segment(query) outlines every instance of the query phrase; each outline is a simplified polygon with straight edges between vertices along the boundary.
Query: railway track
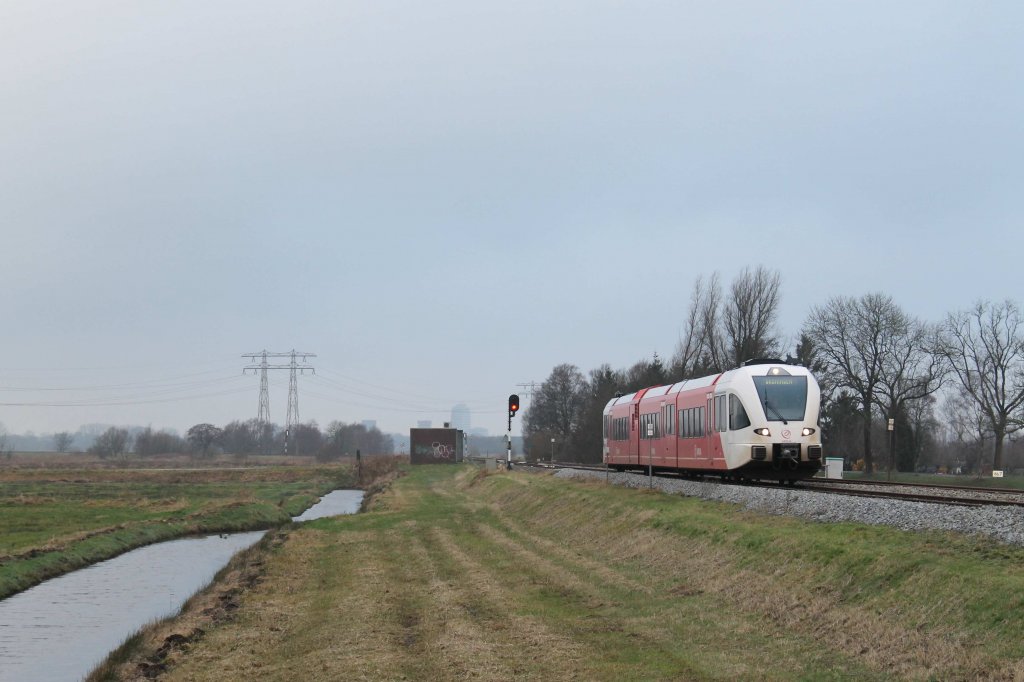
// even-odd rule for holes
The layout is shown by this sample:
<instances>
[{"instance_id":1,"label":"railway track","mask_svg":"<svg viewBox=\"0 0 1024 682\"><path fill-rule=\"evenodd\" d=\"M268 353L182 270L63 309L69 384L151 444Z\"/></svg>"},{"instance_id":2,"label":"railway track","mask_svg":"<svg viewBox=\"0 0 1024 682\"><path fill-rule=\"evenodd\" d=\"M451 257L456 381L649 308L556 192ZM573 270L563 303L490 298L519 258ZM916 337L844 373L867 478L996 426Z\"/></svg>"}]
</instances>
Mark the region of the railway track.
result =
<instances>
[{"instance_id":1,"label":"railway track","mask_svg":"<svg viewBox=\"0 0 1024 682\"><path fill-rule=\"evenodd\" d=\"M936 486L925 484L915 484L853 481L840 483L833 480L809 479L798 483L799 488L806 490L826 492L843 495L894 499L960 506L997 506L1024 507L1024 494L1018 490L967 488L958 488L950 486Z\"/></svg>"},{"instance_id":2,"label":"railway track","mask_svg":"<svg viewBox=\"0 0 1024 682\"><path fill-rule=\"evenodd\" d=\"M882 481L869 481L846 479L805 479L796 482L795 486L786 486L764 481L720 481L724 485L736 485L772 488L786 488L842 495L922 502L936 504L977 507L987 506L1024 507L1024 490L1004 488L968 487L935 484L919 484ZM579 464L563 462L549 462L526 465L541 469L554 469L567 468L605 472L605 466ZM655 472L655 476L665 478L679 478L678 474L673 473ZM715 476L708 476L704 479L712 483L717 480Z\"/></svg>"}]
</instances>

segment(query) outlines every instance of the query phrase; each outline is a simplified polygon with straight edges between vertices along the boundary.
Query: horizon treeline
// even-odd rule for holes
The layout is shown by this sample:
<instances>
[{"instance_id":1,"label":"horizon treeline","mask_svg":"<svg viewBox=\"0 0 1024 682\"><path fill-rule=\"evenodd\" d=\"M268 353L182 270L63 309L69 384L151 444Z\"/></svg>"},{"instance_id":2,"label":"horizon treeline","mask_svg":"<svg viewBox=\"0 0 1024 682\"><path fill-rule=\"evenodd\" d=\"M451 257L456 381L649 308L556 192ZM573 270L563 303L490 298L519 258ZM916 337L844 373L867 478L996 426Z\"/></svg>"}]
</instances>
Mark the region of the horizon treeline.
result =
<instances>
[{"instance_id":1,"label":"horizon treeline","mask_svg":"<svg viewBox=\"0 0 1024 682\"><path fill-rule=\"evenodd\" d=\"M145 457L169 454L189 454L202 458L223 454L243 456L272 454L313 455L323 462L360 452L364 454L394 454L394 442L392 436L383 433L374 426L369 428L360 423L331 422L322 431L316 421L297 424L291 433L274 423L261 423L254 418L246 420L234 420L221 427L206 423L193 425L183 437L174 430L145 427L128 427L89 425L75 433L64 431L45 436L0 436L0 455L10 456L24 438L32 438L40 452L44 441L49 441L53 451L61 453L85 452L104 458L122 458L130 455Z\"/></svg>"},{"instance_id":2,"label":"horizon treeline","mask_svg":"<svg viewBox=\"0 0 1024 682\"><path fill-rule=\"evenodd\" d=\"M975 472L1024 468L1024 453L1016 438L1024 426L1024 320L1017 302L980 300L969 309L949 312L943 320L925 321L904 310L888 294L869 293L856 297L837 296L811 307L801 329L787 335L778 326L781 273L762 267L746 268L725 288L718 274L696 278L681 335L670 358L641 359L628 368L614 369L606 363L585 373L573 363L557 364L536 392L524 416L523 433L527 458L602 462L604 407L617 395L728 371L751 359L772 358L802 365L813 371L822 389L821 429L826 456L844 457L849 465L869 472L892 465L900 471L952 471ZM895 439L887 438L887 419L895 421Z\"/></svg>"}]
</instances>

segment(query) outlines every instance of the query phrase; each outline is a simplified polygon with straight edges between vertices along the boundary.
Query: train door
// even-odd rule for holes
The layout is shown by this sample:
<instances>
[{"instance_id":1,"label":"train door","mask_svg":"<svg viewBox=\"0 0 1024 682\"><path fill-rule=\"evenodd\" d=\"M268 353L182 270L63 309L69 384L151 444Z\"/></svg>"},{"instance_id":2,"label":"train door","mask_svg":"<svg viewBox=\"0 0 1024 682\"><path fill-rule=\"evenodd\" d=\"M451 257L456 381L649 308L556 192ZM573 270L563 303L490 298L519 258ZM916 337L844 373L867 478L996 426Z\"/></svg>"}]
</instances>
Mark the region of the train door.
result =
<instances>
[{"instance_id":1,"label":"train door","mask_svg":"<svg viewBox=\"0 0 1024 682\"><path fill-rule=\"evenodd\" d=\"M639 398L630 407L629 432L629 464L639 464L640 459L639 452L640 447L639 420Z\"/></svg>"},{"instance_id":2,"label":"train door","mask_svg":"<svg viewBox=\"0 0 1024 682\"><path fill-rule=\"evenodd\" d=\"M675 409L674 402L662 401L661 406L660 419L661 433L660 433L658 458L662 466L677 467L676 454L676 442L674 425Z\"/></svg>"}]
</instances>

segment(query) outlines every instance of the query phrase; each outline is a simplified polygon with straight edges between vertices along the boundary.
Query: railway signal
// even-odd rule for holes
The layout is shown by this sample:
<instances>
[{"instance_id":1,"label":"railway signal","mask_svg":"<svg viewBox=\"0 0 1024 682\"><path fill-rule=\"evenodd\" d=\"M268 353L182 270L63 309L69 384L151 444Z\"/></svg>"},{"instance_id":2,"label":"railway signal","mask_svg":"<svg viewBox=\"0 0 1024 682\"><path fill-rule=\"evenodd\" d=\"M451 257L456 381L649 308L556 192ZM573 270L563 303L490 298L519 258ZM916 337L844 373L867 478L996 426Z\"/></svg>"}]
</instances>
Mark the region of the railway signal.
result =
<instances>
[{"instance_id":1,"label":"railway signal","mask_svg":"<svg viewBox=\"0 0 1024 682\"><path fill-rule=\"evenodd\" d=\"M519 409L520 403L519 396L516 394L510 394L508 400L508 419L507 450L506 469L511 468L511 420Z\"/></svg>"},{"instance_id":2,"label":"railway signal","mask_svg":"<svg viewBox=\"0 0 1024 682\"><path fill-rule=\"evenodd\" d=\"M516 414L519 409L520 402L518 394L510 394L508 401L508 430L511 431L511 420Z\"/></svg>"}]
</instances>

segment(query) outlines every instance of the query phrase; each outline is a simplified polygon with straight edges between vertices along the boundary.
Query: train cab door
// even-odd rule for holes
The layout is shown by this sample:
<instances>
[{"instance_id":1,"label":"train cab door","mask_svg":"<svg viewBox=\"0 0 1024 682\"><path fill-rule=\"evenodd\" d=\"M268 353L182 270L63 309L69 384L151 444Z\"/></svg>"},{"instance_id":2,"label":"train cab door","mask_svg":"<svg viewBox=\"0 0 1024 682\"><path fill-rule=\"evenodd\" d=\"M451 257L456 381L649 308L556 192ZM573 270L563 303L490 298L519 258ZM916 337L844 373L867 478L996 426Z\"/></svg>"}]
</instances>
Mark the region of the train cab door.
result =
<instances>
[{"instance_id":1,"label":"train cab door","mask_svg":"<svg viewBox=\"0 0 1024 682\"><path fill-rule=\"evenodd\" d=\"M724 442L727 435L725 426L728 422L727 395L711 396L710 401L713 407L713 418L710 425L710 434L709 463L713 468L725 467L724 452Z\"/></svg>"},{"instance_id":2,"label":"train cab door","mask_svg":"<svg viewBox=\"0 0 1024 682\"><path fill-rule=\"evenodd\" d=\"M702 451L699 457L705 466L711 466L715 456L715 452L716 446L720 451L720 443L717 432L715 430L715 416L714 411L715 403L713 393L706 393L705 417L703 426L704 430L704 436L702 439Z\"/></svg>"}]
</instances>

